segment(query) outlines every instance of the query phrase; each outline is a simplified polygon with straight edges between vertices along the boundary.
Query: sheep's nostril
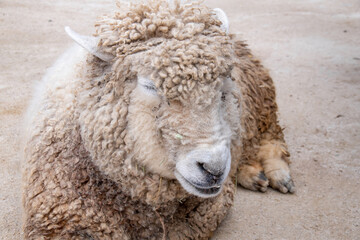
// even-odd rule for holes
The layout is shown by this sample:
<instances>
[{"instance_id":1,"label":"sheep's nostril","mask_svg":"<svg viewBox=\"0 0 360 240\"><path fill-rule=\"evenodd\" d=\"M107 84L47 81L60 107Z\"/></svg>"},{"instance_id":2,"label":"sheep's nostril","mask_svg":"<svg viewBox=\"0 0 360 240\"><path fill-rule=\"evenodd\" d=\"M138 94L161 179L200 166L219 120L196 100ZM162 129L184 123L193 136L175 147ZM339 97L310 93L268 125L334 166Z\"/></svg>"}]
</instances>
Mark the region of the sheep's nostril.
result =
<instances>
[{"instance_id":1,"label":"sheep's nostril","mask_svg":"<svg viewBox=\"0 0 360 240\"><path fill-rule=\"evenodd\" d=\"M207 173L208 174L214 175L211 173L212 172L208 170L204 163L199 162L197 163L199 167L202 171Z\"/></svg>"},{"instance_id":2,"label":"sheep's nostril","mask_svg":"<svg viewBox=\"0 0 360 240\"><path fill-rule=\"evenodd\" d=\"M204 167L204 163L198 162L197 161L197 165L198 165L200 169L205 170Z\"/></svg>"},{"instance_id":3,"label":"sheep's nostril","mask_svg":"<svg viewBox=\"0 0 360 240\"><path fill-rule=\"evenodd\" d=\"M219 171L212 170L204 163L199 162L197 163L199 167L202 171L206 173L210 180L211 180L215 183L221 178L222 174L222 173L223 172Z\"/></svg>"},{"instance_id":4,"label":"sheep's nostril","mask_svg":"<svg viewBox=\"0 0 360 240\"><path fill-rule=\"evenodd\" d=\"M220 177L221 176L216 175L212 175L212 177L214 181L218 181Z\"/></svg>"}]
</instances>

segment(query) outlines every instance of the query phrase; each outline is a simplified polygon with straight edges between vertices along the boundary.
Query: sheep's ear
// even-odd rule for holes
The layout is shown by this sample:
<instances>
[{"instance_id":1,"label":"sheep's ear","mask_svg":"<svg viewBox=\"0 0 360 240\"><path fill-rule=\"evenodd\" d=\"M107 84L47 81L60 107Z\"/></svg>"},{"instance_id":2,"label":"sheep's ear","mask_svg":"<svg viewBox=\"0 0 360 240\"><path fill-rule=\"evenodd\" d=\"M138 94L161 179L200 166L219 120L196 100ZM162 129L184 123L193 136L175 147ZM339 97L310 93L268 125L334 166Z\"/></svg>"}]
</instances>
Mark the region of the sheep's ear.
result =
<instances>
[{"instance_id":1,"label":"sheep's ear","mask_svg":"<svg viewBox=\"0 0 360 240\"><path fill-rule=\"evenodd\" d=\"M98 47L99 39L95 37L81 35L72 30L70 27L66 26L65 29L66 33L78 44L89 52L102 60L107 62L111 61L114 57L114 56L110 54L103 51Z\"/></svg>"},{"instance_id":2,"label":"sheep's ear","mask_svg":"<svg viewBox=\"0 0 360 240\"><path fill-rule=\"evenodd\" d=\"M215 8L214 10L213 8L213 11L215 14L218 20L220 20L222 22L221 29L225 31L227 35L229 31L229 22L226 14L223 10L219 8Z\"/></svg>"}]
</instances>

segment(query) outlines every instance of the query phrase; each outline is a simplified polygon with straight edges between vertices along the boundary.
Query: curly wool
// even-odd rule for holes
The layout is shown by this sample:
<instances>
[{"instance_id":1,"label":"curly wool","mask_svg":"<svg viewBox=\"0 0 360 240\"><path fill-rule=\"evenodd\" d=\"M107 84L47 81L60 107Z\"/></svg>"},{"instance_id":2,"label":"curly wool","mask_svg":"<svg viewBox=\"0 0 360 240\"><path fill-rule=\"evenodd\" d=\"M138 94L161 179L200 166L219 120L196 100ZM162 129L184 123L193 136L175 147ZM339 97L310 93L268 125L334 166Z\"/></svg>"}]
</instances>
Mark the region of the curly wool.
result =
<instances>
[{"instance_id":1,"label":"curly wool","mask_svg":"<svg viewBox=\"0 0 360 240\"><path fill-rule=\"evenodd\" d=\"M119 3L119 11L112 17L106 17L97 23L97 35L100 39L100 44L104 51L115 56L115 62L113 70L119 76L123 72L117 67L124 64L124 57L147 51L145 56L141 55L141 60L144 65L144 57L150 72L151 79L155 82L157 88L169 99L176 99L180 94L183 99L195 87L197 83L208 84L222 76L226 76L229 72L231 63L231 45L230 38L221 28L221 23L215 16L212 10L196 2L181 6L178 1L172 9L166 1L150 1L145 4L131 4ZM136 64L136 56L132 60L132 64Z\"/></svg>"},{"instance_id":2,"label":"curly wool","mask_svg":"<svg viewBox=\"0 0 360 240\"><path fill-rule=\"evenodd\" d=\"M231 180L235 175L239 159L247 159L256 152L251 146L258 143L262 133L276 123L276 113L275 94L271 79L263 69L259 62L249 57L250 53L242 42L236 43L220 29L221 22L214 17L210 9L196 3L169 8L165 1L151 1L147 4L131 5L121 4L113 17L107 17L97 23L97 32L103 50L114 55L112 66L82 52L78 54L88 60L79 64L76 59L70 64L77 67L75 73L62 73L63 80L55 85L50 80L44 90L43 101L36 113L27 148L28 164L25 174L25 185L24 202L27 215L25 226L25 237L29 239L137 239L160 239L165 235L170 239L208 239L225 216L232 204L235 186ZM224 183L222 192L216 198L204 199L189 195L176 180L150 172L134 158L134 142L127 129L131 91L135 88L137 75L151 76L159 92L168 99L184 101L191 97L198 105L210 98L211 91L220 81L219 76L230 76L239 86L245 99L238 100L243 112L241 119L242 130L236 129L236 136L244 136L244 151L238 148L241 140L234 138L232 152L232 168L229 179ZM281 129L274 128L270 133L282 139ZM174 171L174 163L170 162L163 166L169 171ZM231 121L240 121L236 116Z\"/></svg>"}]
</instances>

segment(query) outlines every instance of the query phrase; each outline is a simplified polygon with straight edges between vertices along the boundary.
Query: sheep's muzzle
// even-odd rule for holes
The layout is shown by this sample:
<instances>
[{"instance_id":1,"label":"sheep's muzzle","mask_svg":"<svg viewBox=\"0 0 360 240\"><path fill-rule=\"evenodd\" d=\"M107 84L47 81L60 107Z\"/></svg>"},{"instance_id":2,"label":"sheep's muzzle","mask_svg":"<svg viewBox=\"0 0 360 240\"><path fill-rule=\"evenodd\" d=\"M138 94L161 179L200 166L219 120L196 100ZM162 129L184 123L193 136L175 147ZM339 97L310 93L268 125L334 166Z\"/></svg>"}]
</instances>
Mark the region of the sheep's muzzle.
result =
<instances>
[{"instance_id":1,"label":"sheep's muzzle","mask_svg":"<svg viewBox=\"0 0 360 240\"><path fill-rule=\"evenodd\" d=\"M175 176L184 188L188 192L197 196L206 198L215 196L221 192L222 184L227 177L230 170L231 160L230 147L224 142L214 146L205 146L199 147L189 152L181 160L180 158L176 165Z\"/></svg>"}]
</instances>

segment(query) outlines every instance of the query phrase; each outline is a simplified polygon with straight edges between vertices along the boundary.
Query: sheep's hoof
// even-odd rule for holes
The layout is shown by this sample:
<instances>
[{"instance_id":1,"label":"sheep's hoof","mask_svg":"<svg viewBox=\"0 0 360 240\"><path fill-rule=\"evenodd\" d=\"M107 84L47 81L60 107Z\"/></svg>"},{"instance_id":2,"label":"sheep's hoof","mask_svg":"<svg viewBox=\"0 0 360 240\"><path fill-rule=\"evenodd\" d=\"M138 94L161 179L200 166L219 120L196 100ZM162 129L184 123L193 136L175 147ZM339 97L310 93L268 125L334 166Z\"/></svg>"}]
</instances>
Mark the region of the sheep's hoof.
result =
<instances>
[{"instance_id":1,"label":"sheep's hoof","mask_svg":"<svg viewBox=\"0 0 360 240\"><path fill-rule=\"evenodd\" d=\"M281 164L269 164L267 167L265 164L265 173L268 179L269 179L270 185L272 188L277 190L283 193L294 193L295 191L295 186L293 181L290 175L290 171L286 163L281 160L278 161L279 162L281 161Z\"/></svg>"},{"instance_id":2,"label":"sheep's hoof","mask_svg":"<svg viewBox=\"0 0 360 240\"><path fill-rule=\"evenodd\" d=\"M263 171L261 165L243 165L239 170L237 177L238 184L250 190L264 192L266 191L269 184L269 182Z\"/></svg>"},{"instance_id":3,"label":"sheep's hoof","mask_svg":"<svg viewBox=\"0 0 360 240\"><path fill-rule=\"evenodd\" d=\"M289 175L284 178L284 179L276 181L270 181L270 186L273 188L278 190L283 193L294 193L295 191L295 186L293 180L292 180L290 175Z\"/></svg>"}]
</instances>

